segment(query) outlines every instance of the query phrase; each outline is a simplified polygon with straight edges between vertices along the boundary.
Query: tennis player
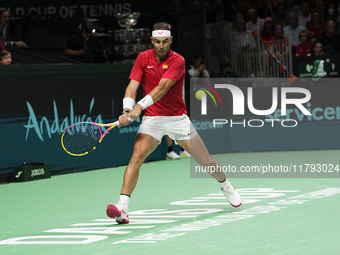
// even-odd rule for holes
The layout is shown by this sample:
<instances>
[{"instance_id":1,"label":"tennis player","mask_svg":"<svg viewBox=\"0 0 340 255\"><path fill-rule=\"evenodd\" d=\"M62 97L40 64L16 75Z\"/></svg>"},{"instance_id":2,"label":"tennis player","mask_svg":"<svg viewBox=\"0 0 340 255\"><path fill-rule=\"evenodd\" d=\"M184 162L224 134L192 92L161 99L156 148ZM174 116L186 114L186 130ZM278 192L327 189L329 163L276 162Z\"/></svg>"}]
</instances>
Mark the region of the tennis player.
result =
<instances>
[{"instance_id":1,"label":"tennis player","mask_svg":"<svg viewBox=\"0 0 340 255\"><path fill-rule=\"evenodd\" d=\"M123 113L119 118L120 126L124 126L130 123L129 118L137 120L144 109L144 116L138 132L135 139L133 154L125 171L123 183L120 198L117 204L109 204L106 211L108 216L116 219L117 222L123 224L129 223L128 208L130 197L136 186L139 174L139 170L147 156L155 150L161 141L163 136L167 135L174 140L191 155L201 166L220 166L219 163L212 159L199 135L196 131L187 115L186 107L183 101L183 85L185 74L185 61L183 57L170 49L173 38L171 34L171 24L164 22L154 24L151 39L154 48L143 52L138 55L133 67L129 78L130 82L126 89L125 96L123 100ZM209 174L218 181L222 191L232 206L237 207L241 205L242 201L241 197L226 178L225 173L216 171ZM137 89L142 84L144 98L135 104Z\"/></svg>"}]
</instances>

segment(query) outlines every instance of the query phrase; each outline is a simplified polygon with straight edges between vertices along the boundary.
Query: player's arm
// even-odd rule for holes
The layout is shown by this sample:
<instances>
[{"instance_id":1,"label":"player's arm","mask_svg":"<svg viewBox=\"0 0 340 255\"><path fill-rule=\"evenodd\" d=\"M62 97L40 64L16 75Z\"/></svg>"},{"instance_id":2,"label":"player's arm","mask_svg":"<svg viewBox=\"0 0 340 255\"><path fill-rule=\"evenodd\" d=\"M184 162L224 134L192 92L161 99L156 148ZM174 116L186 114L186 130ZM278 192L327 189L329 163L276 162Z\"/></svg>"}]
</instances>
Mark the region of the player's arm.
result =
<instances>
[{"instance_id":1,"label":"player's arm","mask_svg":"<svg viewBox=\"0 0 340 255\"><path fill-rule=\"evenodd\" d=\"M138 81L131 79L129 84L126 89L125 94L123 101L123 113L119 118L121 126L122 125L128 125L128 114L134 107L138 89L140 84Z\"/></svg>"},{"instance_id":2,"label":"player's arm","mask_svg":"<svg viewBox=\"0 0 340 255\"><path fill-rule=\"evenodd\" d=\"M134 118L132 119L137 120L140 115L142 111L142 110L151 105L159 100L165 95L172 85L176 83L176 81L170 79L164 78L162 78L157 86L152 89L149 94L139 101L133 109L129 114L129 117Z\"/></svg>"},{"instance_id":3,"label":"player's arm","mask_svg":"<svg viewBox=\"0 0 340 255\"><path fill-rule=\"evenodd\" d=\"M131 99L136 100L137 93L138 87L139 89L140 82L139 82L135 80L131 79L129 84L126 89L124 98L133 98ZM132 108L128 109L123 108L125 109L123 110L132 110ZM125 107L124 105L123 107Z\"/></svg>"},{"instance_id":4,"label":"player's arm","mask_svg":"<svg viewBox=\"0 0 340 255\"><path fill-rule=\"evenodd\" d=\"M164 78L162 78L159 83L159 85L154 88L149 94L151 96L154 103L161 99L168 91L172 85L176 83L176 81L170 79Z\"/></svg>"}]
</instances>

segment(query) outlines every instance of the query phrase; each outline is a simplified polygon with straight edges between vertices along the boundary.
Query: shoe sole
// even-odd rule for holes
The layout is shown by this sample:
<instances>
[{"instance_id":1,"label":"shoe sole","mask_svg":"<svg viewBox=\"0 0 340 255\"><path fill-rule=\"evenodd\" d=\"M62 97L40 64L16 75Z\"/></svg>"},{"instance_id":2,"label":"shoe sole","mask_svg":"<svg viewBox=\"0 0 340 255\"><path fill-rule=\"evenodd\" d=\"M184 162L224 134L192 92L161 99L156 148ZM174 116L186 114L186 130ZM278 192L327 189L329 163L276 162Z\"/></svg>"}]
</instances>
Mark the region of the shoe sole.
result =
<instances>
[{"instance_id":1,"label":"shoe sole","mask_svg":"<svg viewBox=\"0 0 340 255\"><path fill-rule=\"evenodd\" d=\"M179 160L181 158L168 158L167 156L166 160Z\"/></svg>"},{"instance_id":2,"label":"shoe sole","mask_svg":"<svg viewBox=\"0 0 340 255\"><path fill-rule=\"evenodd\" d=\"M111 204L110 203L107 207L106 212L107 216L111 218L121 217L121 213L115 205ZM118 221L116 218L116 222L119 224L128 224L130 220L122 219L122 221Z\"/></svg>"},{"instance_id":3,"label":"shoe sole","mask_svg":"<svg viewBox=\"0 0 340 255\"><path fill-rule=\"evenodd\" d=\"M120 217L121 215L121 213L115 205L111 204L110 203L107 207L106 212L107 216L111 218L113 218Z\"/></svg>"},{"instance_id":4,"label":"shoe sole","mask_svg":"<svg viewBox=\"0 0 340 255\"><path fill-rule=\"evenodd\" d=\"M231 205L236 208L237 207L241 206L242 205L242 201L239 205L234 205L229 202L230 204Z\"/></svg>"}]
</instances>

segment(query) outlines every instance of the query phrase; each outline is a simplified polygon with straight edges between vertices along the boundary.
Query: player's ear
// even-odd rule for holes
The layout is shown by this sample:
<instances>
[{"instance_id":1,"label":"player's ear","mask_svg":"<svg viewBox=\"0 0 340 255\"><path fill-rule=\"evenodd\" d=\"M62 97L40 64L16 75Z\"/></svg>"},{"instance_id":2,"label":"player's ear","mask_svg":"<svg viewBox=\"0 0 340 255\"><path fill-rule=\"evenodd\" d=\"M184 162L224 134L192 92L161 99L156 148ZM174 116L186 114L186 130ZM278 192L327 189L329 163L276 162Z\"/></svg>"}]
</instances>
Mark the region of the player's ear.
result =
<instances>
[{"instance_id":1,"label":"player's ear","mask_svg":"<svg viewBox=\"0 0 340 255\"><path fill-rule=\"evenodd\" d=\"M170 40L170 44L171 44L173 40L173 36L171 36Z\"/></svg>"}]
</instances>

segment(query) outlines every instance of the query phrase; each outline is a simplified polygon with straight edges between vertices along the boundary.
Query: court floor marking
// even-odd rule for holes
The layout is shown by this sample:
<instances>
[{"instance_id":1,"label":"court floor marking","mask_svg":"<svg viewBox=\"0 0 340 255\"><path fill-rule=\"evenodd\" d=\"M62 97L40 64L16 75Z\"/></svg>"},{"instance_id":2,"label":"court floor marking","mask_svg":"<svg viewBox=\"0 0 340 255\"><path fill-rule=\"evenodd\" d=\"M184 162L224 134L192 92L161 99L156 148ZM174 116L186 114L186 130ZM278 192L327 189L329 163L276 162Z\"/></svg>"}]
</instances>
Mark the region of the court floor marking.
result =
<instances>
[{"instance_id":1,"label":"court floor marking","mask_svg":"<svg viewBox=\"0 0 340 255\"><path fill-rule=\"evenodd\" d=\"M157 224L165 224L176 222L180 218L198 218L203 215L212 215L218 212L225 211L224 209L214 208L199 208L197 209L181 209L177 210L157 209L134 211L129 214L136 219L132 219L133 224L124 226L116 224L110 227L80 228L64 228L47 230L42 232L51 233L74 233L82 235L46 235L19 237L12 238L0 241L0 245L35 244L87 244L100 241L109 238L102 234L116 234L123 235L133 233L133 229L149 229L158 226ZM227 223L250 218L260 214L268 213L286 208L291 205L303 204L314 199L320 199L340 193L340 188L336 187L332 188L327 188L279 200L262 205L244 209L231 208L232 212L229 214L217 216L171 227L160 230L156 233L148 233L114 242L111 244L130 243L154 243L163 241L193 232ZM244 193L246 201L247 197L245 194L250 192L254 195L247 198L269 198L283 196L287 195L283 191L266 188L250 188L248 189L239 189L240 193ZM209 194L204 197L196 197L192 199L193 203L187 203L191 200L185 200L185 205L202 205L202 202L212 199L226 199L222 196L215 196L221 194ZM110 219L96 219L95 222L100 226L108 221L113 221ZM183 205L183 200L169 203L173 205ZM222 203L213 203L209 202L204 205L217 205L226 204L226 202ZM69 226L80 226L87 223L77 223ZM285 192L297 192L300 190L285 190ZM250 203L256 203L263 200L257 200ZM97 234L95 235L83 235L84 234ZM130 226L140 224L142 226ZM154 220L154 218L161 219L163 220ZM62 239L60 240L51 240L49 239ZM172 219L173 220L165 220L163 219ZM155 224L157 225L147 225L149 224ZM48 239L46 241L41 239Z\"/></svg>"}]
</instances>

